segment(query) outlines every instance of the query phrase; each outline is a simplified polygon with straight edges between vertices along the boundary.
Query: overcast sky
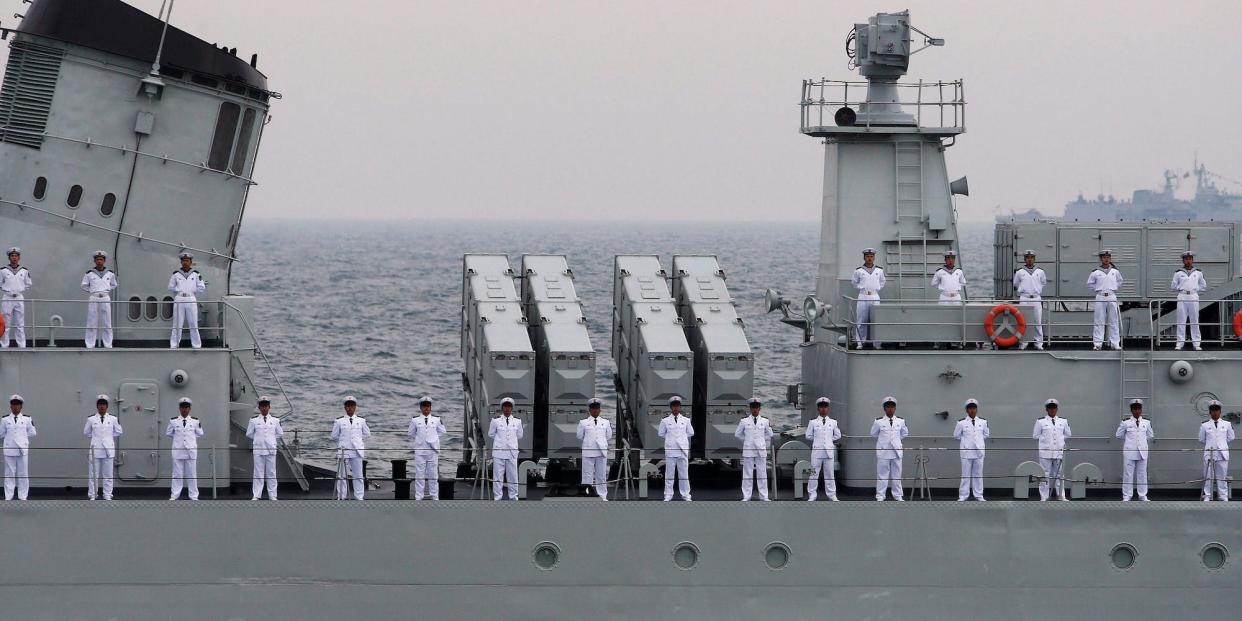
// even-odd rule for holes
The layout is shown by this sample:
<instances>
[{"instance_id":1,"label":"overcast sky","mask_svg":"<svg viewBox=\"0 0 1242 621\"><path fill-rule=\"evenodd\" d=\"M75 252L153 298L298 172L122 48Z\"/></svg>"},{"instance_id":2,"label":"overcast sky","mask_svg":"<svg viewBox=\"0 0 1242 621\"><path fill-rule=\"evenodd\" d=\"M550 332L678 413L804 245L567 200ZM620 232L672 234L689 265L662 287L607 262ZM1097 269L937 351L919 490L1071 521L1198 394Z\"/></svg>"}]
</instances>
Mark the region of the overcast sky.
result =
<instances>
[{"instance_id":1,"label":"overcast sky","mask_svg":"<svg viewBox=\"0 0 1242 621\"><path fill-rule=\"evenodd\" d=\"M913 24L948 43L914 56L910 78L966 79L969 130L947 154L950 178L969 174L972 195L957 202L962 219L990 219L995 212L1036 208L1055 213L1080 191L1090 195L1159 186L1164 168L1190 169L1194 155L1222 175L1242 180L1239 62L1242 58L1242 2L1195 2L869 2L471 2L279 0L180 0L172 24L208 40L237 47L239 56L260 55L260 69L286 98L274 102L247 214L263 217L565 219L641 219L816 220L822 187L822 146L797 132L800 80L809 77L849 78L842 43L852 24L878 11L911 8ZM18 0L2 0L6 16L24 9ZM161 0L133 1L152 15Z\"/></svg>"}]
</instances>

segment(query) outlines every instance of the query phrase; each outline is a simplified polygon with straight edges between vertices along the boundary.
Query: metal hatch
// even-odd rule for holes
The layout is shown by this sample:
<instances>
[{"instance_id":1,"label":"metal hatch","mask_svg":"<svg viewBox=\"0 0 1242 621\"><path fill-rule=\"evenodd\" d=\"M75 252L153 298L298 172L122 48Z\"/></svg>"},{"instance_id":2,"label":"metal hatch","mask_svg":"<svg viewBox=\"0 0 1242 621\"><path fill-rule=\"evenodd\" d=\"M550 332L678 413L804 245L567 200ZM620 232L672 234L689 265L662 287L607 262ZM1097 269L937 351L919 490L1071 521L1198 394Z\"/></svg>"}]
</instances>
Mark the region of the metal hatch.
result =
<instances>
[{"instance_id":1,"label":"metal hatch","mask_svg":"<svg viewBox=\"0 0 1242 621\"><path fill-rule=\"evenodd\" d=\"M158 384L153 380L131 380L120 383L116 412L114 412L123 428L124 434L117 439L117 476L123 480L154 480L158 477L160 461L159 392Z\"/></svg>"}]
</instances>

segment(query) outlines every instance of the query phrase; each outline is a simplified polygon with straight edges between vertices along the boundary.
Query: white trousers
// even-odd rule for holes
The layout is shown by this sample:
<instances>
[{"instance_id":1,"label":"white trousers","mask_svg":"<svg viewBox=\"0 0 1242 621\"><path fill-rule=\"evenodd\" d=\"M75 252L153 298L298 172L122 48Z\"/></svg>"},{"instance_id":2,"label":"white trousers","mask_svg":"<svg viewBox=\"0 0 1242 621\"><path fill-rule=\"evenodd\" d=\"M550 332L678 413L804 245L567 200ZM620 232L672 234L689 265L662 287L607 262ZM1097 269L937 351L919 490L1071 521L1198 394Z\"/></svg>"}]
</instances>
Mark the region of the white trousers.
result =
<instances>
[{"instance_id":1,"label":"white trousers","mask_svg":"<svg viewBox=\"0 0 1242 621\"><path fill-rule=\"evenodd\" d=\"M278 482L276 471L276 454L261 454L256 451L253 455L252 490L252 497L257 499L262 497L265 484L270 500L277 500Z\"/></svg>"},{"instance_id":2,"label":"white trousers","mask_svg":"<svg viewBox=\"0 0 1242 621\"><path fill-rule=\"evenodd\" d=\"M85 344L87 348L95 348L98 336L102 336L103 346L110 349L113 344L113 331L111 315L111 304L109 295L91 295L87 307L87 316L85 334Z\"/></svg>"},{"instance_id":3,"label":"white trousers","mask_svg":"<svg viewBox=\"0 0 1242 621\"><path fill-rule=\"evenodd\" d=\"M493 496L496 501L502 500L506 479L508 483L509 500L516 501L519 493L517 459L507 459L493 458Z\"/></svg>"},{"instance_id":4,"label":"white trousers","mask_svg":"<svg viewBox=\"0 0 1242 621\"><path fill-rule=\"evenodd\" d=\"M180 499L183 487L187 487L190 500L197 500L199 496L197 477L197 458L182 459L174 458L171 482L171 499Z\"/></svg>"},{"instance_id":5,"label":"white trousers","mask_svg":"<svg viewBox=\"0 0 1242 621\"><path fill-rule=\"evenodd\" d=\"M196 349L201 348L201 339L198 327L198 305L195 298L175 298L173 306L173 325L170 338L170 347L176 349L180 344L183 326L189 330L192 347Z\"/></svg>"},{"instance_id":6,"label":"white trousers","mask_svg":"<svg viewBox=\"0 0 1242 621\"><path fill-rule=\"evenodd\" d=\"M1203 488L1203 492L1205 499L1212 500L1212 486L1215 484L1217 495L1220 501L1228 500L1228 481L1227 481L1229 461L1221 459L1214 461L1210 461L1205 455L1204 470L1204 476L1205 480Z\"/></svg>"},{"instance_id":7,"label":"white trousers","mask_svg":"<svg viewBox=\"0 0 1242 621\"><path fill-rule=\"evenodd\" d=\"M961 305L963 301L960 294L950 294L940 293L938 300L939 305Z\"/></svg>"},{"instance_id":8,"label":"white trousers","mask_svg":"<svg viewBox=\"0 0 1242 621\"><path fill-rule=\"evenodd\" d=\"M984 458L960 458L961 466L961 478L959 488L959 500L966 500L972 492L976 500L982 500L984 488L983 481L983 470Z\"/></svg>"},{"instance_id":9,"label":"white trousers","mask_svg":"<svg viewBox=\"0 0 1242 621\"><path fill-rule=\"evenodd\" d=\"M1137 484L1137 493L1140 498L1146 498L1148 490L1147 463L1147 459L1125 459L1124 464L1122 486L1122 498L1128 500L1132 497Z\"/></svg>"},{"instance_id":10,"label":"white trousers","mask_svg":"<svg viewBox=\"0 0 1242 621\"><path fill-rule=\"evenodd\" d=\"M1092 339L1094 347L1102 345L1104 339L1106 323L1109 331L1109 341L1113 348L1120 348L1119 306L1114 296L1104 300L1097 296L1094 306Z\"/></svg>"},{"instance_id":11,"label":"white trousers","mask_svg":"<svg viewBox=\"0 0 1242 621\"><path fill-rule=\"evenodd\" d=\"M903 499L902 478L902 458L877 458L876 500L885 501L886 491L891 490L894 499L899 500Z\"/></svg>"},{"instance_id":12,"label":"white trousers","mask_svg":"<svg viewBox=\"0 0 1242 621\"><path fill-rule=\"evenodd\" d=\"M581 485L593 485L598 496L603 500L607 500L607 485L608 463L606 456L601 456L587 457L585 456L581 458Z\"/></svg>"},{"instance_id":13,"label":"white trousers","mask_svg":"<svg viewBox=\"0 0 1242 621\"><path fill-rule=\"evenodd\" d=\"M347 500L349 497L350 483L352 487L354 499L360 501L364 499L363 458L358 456L340 458L341 462L338 466L338 475L336 485L336 500Z\"/></svg>"},{"instance_id":14,"label":"white trousers","mask_svg":"<svg viewBox=\"0 0 1242 621\"><path fill-rule=\"evenodd\" d=\"M414 474L415 478L414 485L415 500L422 500L426 494L433 500L438 500L439 489L438 456L438 451L427 448L423 448L415 451L414 468Z\"/></svg>"},{"instance_id":15,"label":"white trousers","mask_svg":"<svg viewBox=\"0 0 1242 621\"><path fill-rule=\"evenodd\" d=\"M811 477L807 484L808 501L814 501L817 496L820 478L822 473L824 481L824 486L829 499L836 498L836 488L834 466L833 458L826 456L819 456L811 459L812 469Z\"/></svg>"},{"instance_id":16,"label":"white trousers","mask_svg":"<svg viewBox=\"0 0 1242 621\"><path fill-rule=\"evenodd\" d=\"M5 329L0 335L0 347L8 348L11 336L14 340L18 348L26 348L26 342L24 322L24 298L13 299L8 297L9 294L2 294L6 297L0 303L0 311L3 315L5 323Z\"/></svg>"},{"instance_id":17,"label":"white trousers","mask_svg":"<svg viewBox=\"0 0 1242 621\"><path fill-rule=\"evenodd\" d=\"M1199 320L1199 306L1197 300L1179 300L1177 304L1176 316L1177 320L1176 342L1179 347L1183 346L1185 342L1187 325L1189 324L1192 342L1196 347L1201 345L1201 334Z\"/></svg>"},{"instance_id":18,"label":"white trousers","mask_svg":"<svg viewBox=\"0 0 1242 621\"><path fill-rule=\"evenodd\" d=\"M1026 315L1025 319L1028 333L1033 331L1034 339L1027 339L1025 343L1038 343L1042 345L1044 341L1044 336L1042 322L1042 301L1039 299L1023 299L1019 305L1022 312Z\"/></svg>"},{"instance_id":19,"label":"white trousers","mask_svg":"<svg viewBox=\"0 0 1242 621\"><path fill-rule=\"evenodd\" d=\"M102 495L105 500L111 500L113 487L114 459L109 457L96 457L92 454L88 459L88 498L92 500L96 499L96 492L102 483Z\"/></svg>"},{"instance_id":20,"label":"white trousers","mask_svg":"<svg viewBox=\"0 0 1242 621\"><path fill-rule=\"evenodd\" d=\"M766 455L743 456L742 491L742 501L750 501L754 485L758 484L760 498L765 501L769 499L766 461Z\"/></svg>"},{"instance_id":21,"label":"white trousers","mask_svg":"<svg viewBox=\"0 0 1242 621\"><path fill-rule=\"evenodd\" d=\"M1049 480L1055 481L1055 486L1058 497L1063 499L1065 497L1063 469L1063 459L1058 459L1046 458L1040 457L1039 462L1041 467L1045 473L1045 479L1039 483L1039 490L1041 501L1049 499Z\"/></svg>"},{"instance_id":22,"label":"white trousers","mask_svg":"<svg viewBox=\"0 0 1242 621\"><path fill-rule=\"evenodd\" d=\"M13 500L15 491L19 500L27 500L29 488L28 454L9 456L6 450L5 461L5 473L4 482L5 500Z\"/></svg>"},{"instance_id":23,"label":"white trousers","mask_svg":"<svg viewBox=\"0 0 1242 621\"><path fill-rule=\"evenodd\" d=\"M688 475L688 457L670 456L665 458L664 476L665 480L664 495L664 501L671 501L674 494L674 481L676 476L680 476L679 492L683 500L691 501L690 486Z\"/></svg>"},{"instance_id":24,"label":"white trousers","mask_svg":"<svg viewBox=\"0 0 1242 621\"><path fill-rule=\"evenodd\" d=\"M872 343L871 339L871 327L870 322L872 321L873 307L879 304L879 300L858 300L856 303L856 316L855 339L858 344L867 344Z\"/></svg>"}]
</instances>

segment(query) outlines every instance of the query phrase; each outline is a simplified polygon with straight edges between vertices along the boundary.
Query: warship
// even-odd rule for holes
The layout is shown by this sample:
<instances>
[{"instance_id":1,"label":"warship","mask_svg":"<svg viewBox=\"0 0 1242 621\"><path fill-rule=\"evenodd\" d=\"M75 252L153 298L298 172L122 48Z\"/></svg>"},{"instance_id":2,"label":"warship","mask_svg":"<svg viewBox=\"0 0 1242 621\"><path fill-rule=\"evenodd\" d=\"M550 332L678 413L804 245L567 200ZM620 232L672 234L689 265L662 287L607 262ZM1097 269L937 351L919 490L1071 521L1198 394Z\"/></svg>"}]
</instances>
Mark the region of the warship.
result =
<instances>
[{"instance_id":1,"label":"warship","mask_svg":"<svg viewBox=\"0 0 1242 621\"><path fill-rule=\"evenodd\" d=\"M1229 426L1242 419L1242 348L1229 320L1239 314L1238 228L1221 223L1015 223L997 228L993 291L970 288L962 303L940 304L929 282L946 251L959 250L954 197L969 194L965 177L950 182L945 155L967 128L963 81L903 80L913 53L946 43L915 28L907 12L876 14L850 31L846 50L864 80L810 79L802 83L800 132L824 146L821 246L814 290L798 305L775 290L764 297L802 356L802 378L786 392L809 422L818 396L828 395L843 434L834 464L843 502L805 502L810 450L799 429L774 438L768 461L772 502L738 503L739 452L733 431L753 390L755 357L716 256L616 256L611 337L618 429L607 503L579 489L574 427L595 392L596 345L590 343L569 257L526 254L514 268L506 255L465 254L460 299L443 302L461 313L463 451L441 456L440 501L412 502L406 459L371 464L365 502L337 500L331 490L338 467L300 453L298 404L276 397L287 428L277 459L280 502L243 502L230 493L251 483L251 461L245 431L260 392L284 395L251 317L259 300L230 288L230 271L269 108L279 98L257 64L169 25L171 7L152 17L117 0L34 0L16 25L1 27L10 49L0 94L0 238L21 248L36 285L25 297L25 342L0 350L0 390L23 395L40 433L30 452L31 501L1 503L4 618L480 618L723 618L836 616L841 618L1164 617L1187 613L1230 617L1242 543L1238 504L1200 501L1205 458L1194 434L1213 399L1223 402ZM1128 399L1143 398L1154 426L1151 502L1117 503L1122 458L1114 431ZM1031 502L1030 487L1045 479L1029 429L1049 396L1058 398L1075 429L1064 475L1072 502ZM868 431L887 395L895 396L912 433L906 445L908 502L874 502L875 448ZM671 395L681 396L698 432L690 449L695 502L655 502L664 457L656 428ZM98 394L108 395L125 433L117 442L115 500L86 501L83 424ZM953 421L967 396L981 401L992 428L985 478L989 502L951 502L960 475ZM197 464L202 501L163 501L173 464L161 424L185 397L204 426ZM1110 248L1129 278L1119 294L1123 348L1092 349L1090 299L1083 284L1100 249ZM1181 251L1196 251L1211 286L1203 298L1203 350L1172 349L1175 300L1165 284ZM117 276L114 347L88 347L78 263L103 248ZM519 447L521 502L491 502L488 422L506 399L528 431ZM190 253L208 287L196 302L203 347L168 347L174 307L165 284L181 253ZM1042 300L1043 349L1010 347L1032 342L1006 275L1027 248L1037 249L1051 286ZM860 348L851 276L863 249L873 247L890 280L869 321L876 347Z\"/></svg>"}]
</instances>

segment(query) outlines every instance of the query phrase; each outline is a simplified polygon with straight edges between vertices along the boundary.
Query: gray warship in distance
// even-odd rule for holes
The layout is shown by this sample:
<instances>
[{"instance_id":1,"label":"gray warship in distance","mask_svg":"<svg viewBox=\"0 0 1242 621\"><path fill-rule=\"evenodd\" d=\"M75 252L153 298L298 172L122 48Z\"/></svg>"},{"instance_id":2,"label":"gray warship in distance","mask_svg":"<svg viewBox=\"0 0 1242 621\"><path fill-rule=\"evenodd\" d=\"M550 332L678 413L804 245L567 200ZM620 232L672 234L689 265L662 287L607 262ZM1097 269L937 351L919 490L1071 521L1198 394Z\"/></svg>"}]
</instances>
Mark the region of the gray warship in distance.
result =
<instances>
[{"instance_id":1,"label":"gray warship in distance","mask_svg":"<svg viewBox=\"0 0 1242 621\"><path fill-rule=\"evenodd\" d=\"M902 82L915 41L908 13L879 14L853 28L848 49L866 82L811 80L803 83L801 132L825 142L822 244L815 291L797 310L776 291L767 296L804 356L802 381L788 391L808 421L816 395L829 394L844 434L836 464L846 503L799 503L809 450L797 433L785 434L770 453L774 503L739 503L732 427L753 383L754 358L715 257L616 257L611 349L618 368L618 443L609 504L565 490L576 466L570 427L581 414L596 362L566 257L527 255L514 272L505 256L468 255L463 259L462 325L465 449L455 477L440 480L441 502L405 502L410 482L394 459L392 477L373 481L367 502L330 501L322 480L333 472L281 447L282 502L242 502L210 497L251 480L243 430L261 385L279 387L248 321L254 299L229 290L229 271L269 104L276 96L256 66L116 0L35 0L14 29L0 97L0 232L21 244L38 285L27 301L27 348L0 350L0 388L25 395L41 431L30 461L36 488L31 501L0 504L5 618L393 618L755 617L927 618L1050 617L1148 618L1195 612L1226 617L1232 612L1242 534L1238 503L1198 503L1203 457L1193 437L1209 399L1220 399L1233 426L1242 410L1242 349L1226 321L1240 306L1236 227L1211 223L1096 225L1041 223L997 228L994 295L951 306L937 304L927 284L944 251L958 248L952 195L967 193L965 179L949 183L943 154L966 129L962 82ZM911 498L951 500L959 471L952 421L966 396L979 398L994 431L985 473L991 503L871 502L875 451L866 430L890 393L910 426L904 474ZM1051 278L1043 309L1047 349L1010 351L994 347L983 322L996 304L1011 298L1003 276L1023 249L1034 247ZM699 429L691 469L723 484L696 486L694 503L646 502L662 456L653 430L671 393L683 395ZM1023 502L1039 473L1029 429L1049 395L1059 398L1075 428L1067 466L1075 503ZM191 396L208 435L200 441L201 503L159 501L170 467L159 424L181 396ZM122 425L116 502L85 501L81 421L100 392L112 395ZM1157 431L1151 474L1154 503L1114 503L1121 460L1114 432L1125 399L1144 398ZM1108 245L1135 286L1122 291L1124 349L1091 350L1089 300L1081 286L1100 246ZM87 349L79 336L85 313L74 267L100 247L109 251L122 284L116 295L116 349ZM521 449L524 502L489 502L486 421L511 396L531 435ZM1171 350L1170 258L1189 248L1198 252L1212 283L1204 305L1204 351ZM203 349L168 349L171 308L163 284L182 251L191 252L209 285L200 301ZM891 278L872 320L880 349L854 349L851 274L863 247L874 247Z\"/></svg>"}]
</instances>

